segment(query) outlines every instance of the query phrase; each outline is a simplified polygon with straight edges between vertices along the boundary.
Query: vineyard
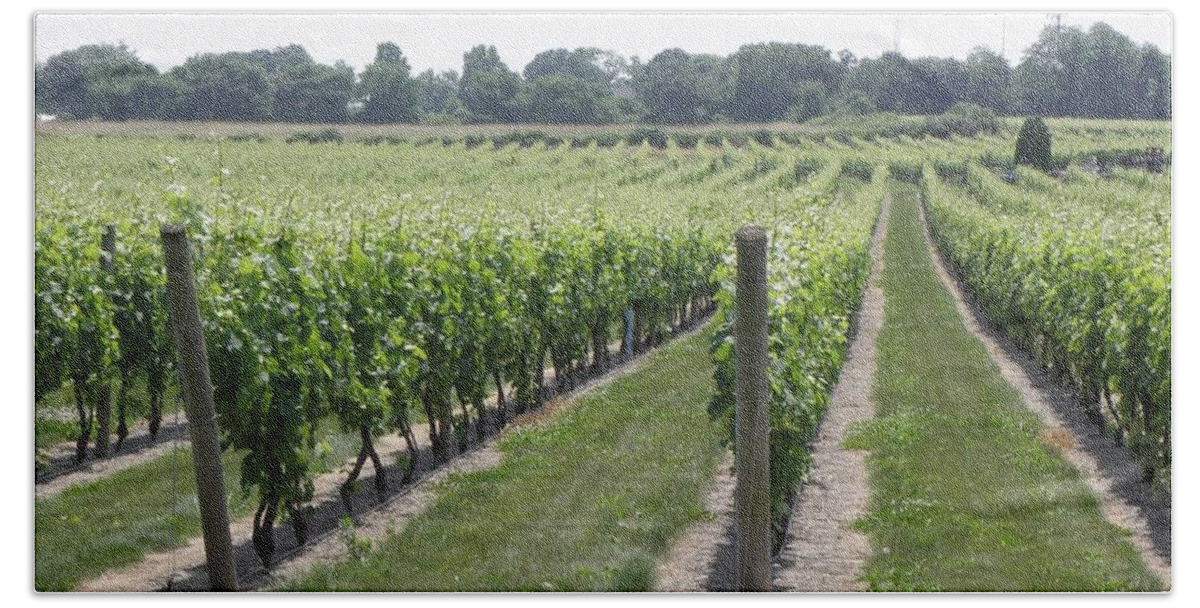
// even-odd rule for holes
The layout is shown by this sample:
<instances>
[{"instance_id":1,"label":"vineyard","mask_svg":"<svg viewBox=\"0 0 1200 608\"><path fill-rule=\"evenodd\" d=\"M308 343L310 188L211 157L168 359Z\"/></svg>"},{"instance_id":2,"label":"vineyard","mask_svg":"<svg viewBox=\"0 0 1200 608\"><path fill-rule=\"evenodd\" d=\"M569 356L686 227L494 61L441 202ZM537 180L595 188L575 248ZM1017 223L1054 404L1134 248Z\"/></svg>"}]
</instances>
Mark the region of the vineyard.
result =
<instances>
[{"instance_id":1,"label":"vineyard","mask_svg":"<svg viewBox=\"0 0 1200 608\"><path fill-rule=\"evenodd\" d=\"M249 528L239 568L252 586L298 589L647 589L672 540L705 514L700 498L733 435L736 385L734 231L750 223L767 231L770 506L776 552L786 544L799 490L812 472L811 450L841 374L873 262L871 248L886 200L895 192L918 191L934 242L987 322L1064 386L1097 428L1130 450L1147 485L1169 494L1171 485L1171 175L1140 167L1136 150L1171 147L1171 125L1144 121L1050 121L1061 170L1052 175L1010 165L1017 122L1002 122L996 132L929 137L927 123L886 124L878 129L551 132L533 131L304 137L40 133L35 145L34 408L37 482L64 486L36 496L35 587L40 590L84 589L199 537L199 512L181 452L180 383L169 317L160 227L182 223L190 240L233 519ZM578 565L557 546L538 547L568 573L527 574L486 552L452 579L436 573L469 560L435 539L468 543L469 531L438 532L482 508L507 524L488 533L510 535L538 515L517 509L521 485L541 497L567 486L598 522L576 546ZM352 525L403 493L495 444L505 455L500 470L450 481L429 516L372 547L354 542ZM341 529L351 554L344 562L273 579L261 577ZM518 467L534 456L580 467L565 474L596 480L594 488L558 476L552 486L528 484ZM594 413L612 393L655 404L654 385L668 391L657 408ZM139 453L145 457L106 477L74 483L71 477ZM160 497L122 515L86 505L125 503L135 493ZM639 466L639 485L621 488L623 466ZM1153 588L1152 577L1131 577L1127 588ZM561 537L579 522L554 515ZM522 541L504 555L536 553ZM671 454L694 454L686 467Z\"/></svg>"}]
</instances>

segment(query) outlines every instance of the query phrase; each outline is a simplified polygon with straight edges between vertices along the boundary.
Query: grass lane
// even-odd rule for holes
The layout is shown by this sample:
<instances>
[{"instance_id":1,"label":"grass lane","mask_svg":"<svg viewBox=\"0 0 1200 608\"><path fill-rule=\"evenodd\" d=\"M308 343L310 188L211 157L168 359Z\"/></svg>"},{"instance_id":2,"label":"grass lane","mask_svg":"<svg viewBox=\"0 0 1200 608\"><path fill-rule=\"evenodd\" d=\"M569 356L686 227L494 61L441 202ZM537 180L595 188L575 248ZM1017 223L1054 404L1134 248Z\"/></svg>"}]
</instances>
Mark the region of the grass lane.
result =
<instances>
[{"instance_id":1,"label":"grass lane","mask_svg":"<svg viewBox=\"0 0 1200 608\"><path fill-rule=\"evenodd\" d=\"M179 449L117 472L100 480L67 488L55 497L35 500L35 589L42 591L69 591L82 581L137 562L146 554L176 547L201 534L198 504L195 495L195 480L190 447L185 445ZM231 515L235 519L252 514L257 502L257 493L242 493L239 480L242 453L226 452L223 457L223 468ZM358 433L329 433L324 436L329 448L317 464L319 470L332 470L358 450Z\"/></svg>"},{"instance_id":2,"label":"grass lane","mask_svg":"<svg viewBox=\"0 0 1200 608\"><path fill-rule=\"evenodd\" d=\"M918 211L919 192L914 186L895 184L882 281L886 298L884 323L879 339L875 388L876 418L858 429L847 443L869 450L871 505L859 524L872 538L873 553L864 571L872 590L1042 591L1159 590L1162 584L1149 572L1124 531L1104 520L1093 495L1075 470L1057 452L1039 441L1040 419L1023 405L1016 391L1005 382L981 343L965 329L949 295L936 277L922 233Z\"/></svg>"},{"instance_id":3,"label":"grass lane","mask_svg":"<svg viewBox=\"0 0 1200 608\"><path fill-rule=\"evenodd\" d=\"M436 591L533 590L644 590L651 587L655 562L667 553L671 539L689 523L703 516L702 496L722 452L720 427L709 419L705 408L713 392L713 365L708 351L714 328L709 327L694 335L670 344L650 355L642 368L584 395L552 421L512 432L498 442L504 461L498 468L454 477L441 487L438 502L399 533L386 538L362 560L319 567L285 586L292 590L419 590Z\"/></svg>"}]
</instances>

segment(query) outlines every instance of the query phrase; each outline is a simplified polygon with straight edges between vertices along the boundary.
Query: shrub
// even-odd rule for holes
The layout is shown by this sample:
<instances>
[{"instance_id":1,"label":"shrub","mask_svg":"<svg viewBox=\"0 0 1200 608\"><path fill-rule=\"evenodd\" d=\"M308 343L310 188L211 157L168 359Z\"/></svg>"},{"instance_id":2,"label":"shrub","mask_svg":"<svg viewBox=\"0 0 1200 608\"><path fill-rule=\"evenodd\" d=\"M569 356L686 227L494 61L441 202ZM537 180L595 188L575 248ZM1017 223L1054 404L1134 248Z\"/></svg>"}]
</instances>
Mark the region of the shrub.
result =
<instances>
[{"instance_id":1,"label":"shrub","mask_svg":"<svg viewBox=\"0 0 1200 608\"><path fill-rule=\"evenodd\" d=\"M889 176L893 179L903 182L913 184L920 184L923 178L923 165L916 163L908 163L901 161L891 161L888 165Z\"/></svg>"},{"instance_id":2,"label":"shrub","mask_svg":"<svg viewBox=\"0 0 1200 608\"><path fill-rule=\"evenodd\" d=\"M798 184L807 182L811 176L815 174L823 168L824 164L822 160L815 158L801 158L796 161L794 171L794 182Z\"/></svg>"},{"instance_id":3,"label":"shrub","mask_svg":"<svg viewBox=\"0 0 1200 608\"><path fill-rule=\"evenodd\" d=\"M840 174L860 181L867 182L872 180L874 170L874 166L869 162L863 159L852 159L843 160L840 170Z\"/></svg>"},{"instance_id":4,"label":"shrub","mask_svg":"<svg viewBox=\"0 0 1200 608\"><path fill-rule=\"evenodd\" d=\"M928 135L939 138L946 139L954 135L973 137L981 133L996 134L1000 128L1000 123L995 113L990 109L968 102L961 102L948 109L944 114L927 118L921 129Z\"/></svg>"},{"instance_id":5,"label":"shrub","mask_svg":"<svg viewBox=\"0 0 1200 608\"><path fill-rule=\"evenodd\" d=\"M594 136L598 147L605 148L610 148L615 146L620 143L623 139L619 133L608 132Z\"/></svg>"},{"instance_id":6,"label":"shrub","mask_svg":"<svg viewBox=\"0 0 1200 608\"><path fill-rule=\"evenodd\" d=\"M1051 149L1051 133L1040 117L1032 117L1025 121L1018 134L1014 159L1016 165L1030 165L1047 173L1054 169L1054 159Z\"/></svg>"},{"instance_id":7,"label":"shrub","mask_svg":"<svg viewBox=\"0 0 1200 608\"><path fill-rule=\"evenodd\" d=\"M724 134L718 131L714 131L704 135L704 142L708 145L718 147L723 147L725 138Z\"/></svg>"},{"instance_id":8,"label":"shrub","mask_svg":"<svg viewBox=\"0 0 1200 608\"><path fill-rule=\"evenodd\" d=\"M792 146L798 146L803 143L803 139L801 135L794 133L782 132L778 134L779 141Z\"/></svg>"},{"instance_id":9,"label":"shrub","mask_svg":"<svg viewBox=\"0 0 1200 608\"><path fill-rule=\"evenodd\" d=\"M968 182L970 174L969 162L963 161L958 163L943 161L935 161L934 164L935 173L942 181L948 184L960 187L965 187Z\"/></svg>"},{"instance_id":10,"label":"shrub","mask_svg":"<svg viewBox=\"0 0 1200 608\"><path fill-rule=\"evenodd\" d=\"M464 144L467 149L472 149L477 148L487 141L487 137L480 135L469 135L464 138Z\"/></svg>"},{"instance_id":11,"label":"shrub","mask_svg":"<svg viewBox=\"0 0 1200 608\"><path fill-rule=\"evenodd\" d=\"M643 142L649 144L652 148L659 149L665 149L668 144L668 137L666 133L660 129L647 127L644 127L635 129L628 134L627 139L628 144L634 146L640 146Z\"/></svg>"},{"instance_id":12,"label":"shrub","mask_svg":"<svg viewBox=\"0 0 1200 608\"><path fill-rule=\"evenodd\" d=\"M752 132L749 136L759 144L765 147L774 147L774 137L770 131L760 129Z\"/></svg>"},{"instance_id":13,"label":"shrub","mask_svg":"<svg viewBox=\"0 0 1200 608\"><path fill-rule=\"evenodd\" d=\"M731 132L727 134L726 139L730 144L737 148L742 148L746 146L748 142L748 137L746 133L742 132Z\"/></svg>"},{"instance_id":14,"label":"shrub","mask_svg":"<svg viewBox=\"0 0 1200 608\"><path fill-rule=\"evenodd\" d=\"M1015 171L1015 163L1011 157L997 155L990 152L982 154L979 158L980 164L992 171L1001 172L1011 172Z\"/></svg>"},{"instance_id":15,"label":"shrub","mask_svg":"<svg viewBox=\"0 0 1200 608\"><path fill-rule=\"evenodd\" d=\"M245 133L243 134L237 134L229 135L228 139L233 142L243 142L254 141L260 143L268 141L267 137L257 133Z\"/></svg>"},{"instance_id":16,"label":"shrub","mask_svg":"<svg viewBox=\"0 0 1200 608\"><path fill-rule=\"evenodd\" d=\"M288 143L306 142L311 144L328 143L342 143L344 138L341 132L333 128L328 128L317 131L303 131L294 133L285 140Z\"/></svg>"},{"instance_id":17,"label":"shrub","mask_svg":"<svg viewBox=\"0 0 1200 608\"><path fill-rule=\"evenodd\" d=\"M677 132L671 135L677 146L684 149L694 149L698 144L700 139L699 135L693 133Z\"/></svg>"}]
</instances>

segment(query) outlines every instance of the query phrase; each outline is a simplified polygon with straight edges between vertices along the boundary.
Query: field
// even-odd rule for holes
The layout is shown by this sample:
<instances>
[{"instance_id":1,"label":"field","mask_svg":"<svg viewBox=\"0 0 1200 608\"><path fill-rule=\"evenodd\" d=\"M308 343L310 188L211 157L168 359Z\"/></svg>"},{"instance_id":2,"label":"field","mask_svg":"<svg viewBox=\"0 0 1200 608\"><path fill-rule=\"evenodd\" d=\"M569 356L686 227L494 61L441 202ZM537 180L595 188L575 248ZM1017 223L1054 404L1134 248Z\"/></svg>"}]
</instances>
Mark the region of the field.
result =
<instances>
[{"instance_id":1,"label":"field","mask_svg":"<svg viewBox=\"0 0 1200 608\"><path fill-rule=\"evenodd\" d=\"M694 569L711 589L722 560L673 563L677 541L716 516L704 497L719 481L732 430L734 391L733 232L754 223L768 232L771 508L777 549L788 555L806 481L820 475L810 454L841 377L873 266L885 298L871 420L846 437L846 446L868 452L870 502L854 526L872 548L851 579L876 590L1151 590L1169 588L1170 547L1146 545L1107 514L1108 500L1062 448L1041 439L1053 429L1001 375L936 280L923 229L981 319L1069 397L1107 445L1117 443L1147 500L1169 503L1171 484L1171 175L1137 165L1146 147L1172 148L1169 122L1049 120L1060 170L1049 175L1011 162L1019 119L1005 119L997 132L933 137L925 118L877 116L850 123L658 129L647 127L348 127L231 123L43 123L35 140L35 589L51 590L205 588L190 454L176 414L180 407L159 228L181 222L192 242L242 587L305 590L643 590L661 588L664 568Z\"/></svg>"}]
</instances>

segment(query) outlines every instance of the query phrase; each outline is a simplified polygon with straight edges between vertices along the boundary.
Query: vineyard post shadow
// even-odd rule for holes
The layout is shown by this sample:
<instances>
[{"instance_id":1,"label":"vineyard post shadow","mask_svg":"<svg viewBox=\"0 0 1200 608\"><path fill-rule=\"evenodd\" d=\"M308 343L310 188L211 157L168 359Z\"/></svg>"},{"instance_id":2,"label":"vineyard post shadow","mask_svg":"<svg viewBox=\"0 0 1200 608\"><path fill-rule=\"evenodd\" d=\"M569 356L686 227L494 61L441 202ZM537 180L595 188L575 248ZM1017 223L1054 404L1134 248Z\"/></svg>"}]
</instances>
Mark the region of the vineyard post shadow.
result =
<instances>
[{"instance_id":1,"label":"vineyard post shadow","mask_svg":"<svg viewBox=\"0 0 1200 608\"><path fill-rule=\"evenodd\" d=\"M206 347L196 294L190 247L185 228L181 225L167 225L162 228L161 235L166 267L169 316L178 355L178 368L189 427L196 478L196 483L210 586L212 591L236 591L238 586L233 553L213 392L207 358Z\"/></svg>"},{"instance_id":2,"label":"vineyard post shadow","mask_svg":"<svg viewBox=\"0 0 1200 608\"><path fill-rule=\"evenodd\" d=\"M740 591L771 591L770 567L771 545L769 489L768 419L767 338L768 326L766 272L767 235L760 226L746 226L736 233L737 261L735 336L736 371L735 452L736 486L735 495L737 534L736 552Z\"/></svg>"}]
</instances>

